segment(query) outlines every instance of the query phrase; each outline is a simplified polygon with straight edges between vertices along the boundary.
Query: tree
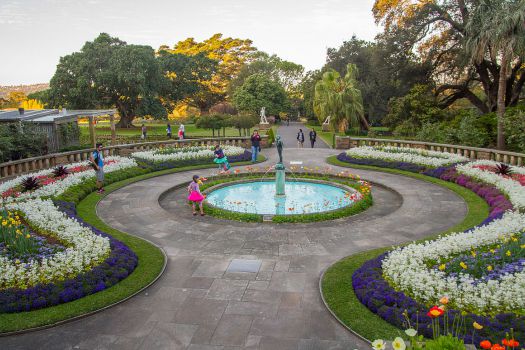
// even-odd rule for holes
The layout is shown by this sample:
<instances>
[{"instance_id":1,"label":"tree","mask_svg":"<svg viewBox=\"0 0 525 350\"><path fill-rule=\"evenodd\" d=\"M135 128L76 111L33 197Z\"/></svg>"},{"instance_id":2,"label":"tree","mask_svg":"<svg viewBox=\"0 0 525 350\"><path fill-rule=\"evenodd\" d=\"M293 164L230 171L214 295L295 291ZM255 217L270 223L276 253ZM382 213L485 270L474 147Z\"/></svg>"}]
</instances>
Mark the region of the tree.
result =
<instances>
[{"instance_id":1,"label":"tree","mask_svg":"<svg viewBox=\"0 0 525 350\"><path fill-rule=\"evenodd\" d=\"M505 149L504 124L505 106L505 100L507 85L508 68L515 54L525 56L525 0L481 0L479 5L472 13L466 27L467 37L467 48L472 55L474 62L478 64L487 59L494 58L499 59L499 72L497 100L497 113L498 119L497 130L497 147L501 150Z\"/></svg>"},{"instance_id":2,"label":"tree","mask_svg":"<svg viewBox=\"0 0 525 350\"><path fill-rule=\"evenodd\" d=\"M349 125L359 125L368 130L369 126L364 116L361 92L357 87L356 77L358 72L356 66L348 63L346 76L341 77L337 71L330 69L324 73L321 80L317 82L315 86L314 109L320 123L321 123L330 115L332 127L341 131L346 131Z\"/></svg>"},{"instance_id":3,"label":"tree","mask_svg":"<svg viewBox=\"0 0 525 350\"><path fill-rule=\"evenodd\" d=\"M469 39L470 34L466 27L472 15L480 5L481 0L436 0L432 1L424 0L407 1L399 0L376 0L374 5L373 12L377 22L381 22L386 30L384 34L391 41L397 42L400 47L407 51L411 51L415 48L424 60L432 64L433 70L433 77L439 84L435 92L440 98L441 107L448 107L461 98L465 98L483 113L487 113L496 110L499 81L499 63L497 55L491 55L488 47L484 59L472 64L465 46ZM520 94L525 83L525 66L523 62L523 52L515 52L509 60L512 64L506 81L505 106L515 106L518 102ZM486 98L475 93L478 86L482 88Z\"/></svg>"},{"instance_id":4,"label":"tree","mask_svg":"<svg viewBox=\"0 0 525 350\"><path fill-rule=\"evenodd\" d=\"M216 61L218 65L216 73L210 79L200 81L206 87L192 97L192 102L204 112L207 112L210 107L218 102L225 100L227 93L227 87L231 80L236 77L243 65L249 60L251 53L256 50L252 45L252 40L246 39L222 38L222 34L218 33L202 42L196 42L193 38L189 38L176 44L172 50L168 50L166 46L161 47L172 53L176 53L191 56L202 54L206 55L210 59Z\"/></svg>"},{"instance_id":5,"label":"tree","mask_svg":"<svg viewBox=\"0 0 525 350\"><path fill-rule=\"evenodd\" d=\"M195 122L197 128L207 129L211 129L212 131L212 136L215 137L215 130L218 130L218 136L220 136L220 129L223 128L226 117L224 115L218 114L208 114L200 116Z\"/></svg>"},{"instance_id":6,"label":"tree","mask_svg":"<svg viewBox=\"0 0 525 350\"><path fill-rule=\"evenodd\" d=\"M236 115L230 116L230 122L231 126L239 130L239 136L242 136L243 129L246 137L248 133L248 130L257 125L259 121L257 115L253 113L249 112L243 112Z\"/></svg>"},{"instance_id":7,"label":"tree","mask_svg":"<svg viewBox=\"0 0 525 350\"><path fill-rule=\"evenodd\" d=\"M322 73L319 69L314 71L308 71L305 75L299 86L300 91L302 96L302 104L301 108L302 112L308 119L313 120L317 120L314 110L315 88L316 83L322 78Z\"/></svg>"},{"instance_id":8,"label":"tree","mask_svg":"<svg viewBox=\"0 0 525 350\"><path fill-rule=\"evenodd\" d=\"M403 96L417 83L427 83L429 79L430 69L428 65L419 62L413 53L405 51L393 41L389 41L385 36L378 36L375 42L368 42L353 36L349 41L345 41L339 48L329 48L327 52L327 62L323 69L325 71L330 68L334 69L341 75L345 74L347 65L351 63L356 65L360 73L357 79L357 86L362 93L365 116L372 121L381 121L388 112L388 103L391 98Z\"/></svg>"},{"instance_id":9,"label":"tree","mask_svg":"<svg viewBox=\"0 0 525 350\"><path fill-rule=\"evenodd\" d=\"M260 74L254 74L246 79L243 85L236 89L233 95L233 100L234 104L239 111L248 111L256 114L257 115L262 107L266 107L266 115L277 115L282 111L286 111L289 107L286 93L284 89L279 83L264 75Z\"/></svg>"},{"instance_id":10,"label":"tree","mask_svg":"<svg viewBox=\"0 0 525 350\"><path fill-rule=\"evenodd\" d=\"M50 83L50 92L52 101L65 107L77 109L92 108L110 108L116 106L120 116L118 127L131 127L133 118L138 115L151 115L155 117L165 117L167 113L160 100L164 79L153 49L149 46L129 45L117 38L113 38L103 32L92 42L87 42L80 51L61 58L56 71Z\"/></svg>"}]
</instances>

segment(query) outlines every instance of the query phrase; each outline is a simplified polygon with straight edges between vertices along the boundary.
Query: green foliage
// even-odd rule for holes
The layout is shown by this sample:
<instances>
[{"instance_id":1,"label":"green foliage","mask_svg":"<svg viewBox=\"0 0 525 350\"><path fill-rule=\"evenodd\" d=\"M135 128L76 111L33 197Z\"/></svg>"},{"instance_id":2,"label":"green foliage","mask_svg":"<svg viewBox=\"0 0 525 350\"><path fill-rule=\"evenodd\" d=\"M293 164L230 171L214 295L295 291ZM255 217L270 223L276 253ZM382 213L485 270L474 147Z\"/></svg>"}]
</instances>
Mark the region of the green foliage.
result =
<instances>
[{"instance_id":1,"label":"green foliage","mask_svg":"<svg viewBox=\"0 0 525 350\"><path fill-rule=\"evenodd\" d=\"M359 125L368 130L368 124L364 116L361 92L357 87L357 83L356 79L358 74L357 67L353 64L348 64L345 76L341 77L337 71L331 69L324 73L321 80L317 82L315 86L314 105L314 111L317 116L320 123L323 123L327 117L331 117L330 121L333 128L342 131L346 131L349 125L355 126Z\"/></svg>"},{"instance_id":2,"label":"green foliage","mask_svg":"<svg viewBox=\"0 0 525 350\"><path fill-rule=\"evenodd\" d=\"M489 143L489 134L485 129L478 127L476 122L477 118L474 113L470 113L465 116L462 119L457 130L457 138L460 144L469 146L478 147L486 147Z\"/></svg>"},{"instance_id":3,"label":"green foliage","mask_svg":"<svg viewBox=\"0 0 525 350\"><path fill-rule=\"evenodd\" d=\"M425 342L425 349L428 350L465 350L466 348L463 341L449 334L447 335L442 335L435 339L430 340Z\"/></svg>"},{"instance_id":4,"label":"green foliage","mask_svg":"<svg viewBox=\"0 0 525 350\"><path fill-rule=\"evenodd\" d=\"M38 129L33 123L13 123L11 124L0 124L0 162L4 162L43 155L47 153L47 134Z\"/></svg>"},{"instance_id":5,"label":"green foliage","mask_svg":"<svg viewBox=\"0 0 525 350\"><path fill-rule=\"evenodd\" d=\"M345 41L339 48L329 48L327 54L327 62L322 71L333 69L341 74L345 74L346 68L349 63L356 65L360 73L357 79L357 86L362 92L364 112L368 120L375 122L382 120L386 115L388 102L391 98L404 96L414 84L427 82L429 74L429 65L418 61L416 57L408 50L403 50L398 43L384 36L379 36L375 42L368 42L353 36L349 41ZM305 95L305 104L307 98Z\"/></svg>"},{"instance_id":6,"label":"green foliage","mask_svg":"<svg viewBox=\"0 0 525 350\"><path fill-rule=\"evenodd\" d=\"M273 128L270 128L267 133L268 139L268 145L271 146L275 141L275 134Z\"/></svg>"},{"instance_id":7,"label":"green foliage","mask_svg":"<svg viewBox=\"0 0 525 350\"><path fill-rule=\"evenodd\" d=\"M509 150L520 152L525 152L525 105L523 105L513 108L507 108L504 120L506 143Z\"/></svg>"},{"instance_id":8,"label":"green foliage","mask_svg":"<svg viewBox=\"0 0 525 350\"><path fill-rule=\"evenodd\" d=\"M389 104L390 110L383 123L391 128L396 136L415 136L417 131L425 124L432 124L443 120L447 118L447 114L439 106L437 101L431 91L429 86L421 85L416 85L410 90L408 94L402 97L392 99Z\"/></svg>"},{"instance_id":9,"label":"green foliage","mask_svg":"<svg viewBox=\"0 0 525 350\"><path fill-rule=\"evenodd\" d=\"M206 115L203 115L198 118L195 124L197 128L208 129L212 129L213 138L215 135L215 130L218 130L220 134L220 129L227 126L228 122L228 117L224 115L220 114L210 114Z\"/></svg>"},{"instance_id":10,"label":"green foliage","mask_svg":"<svg viewBox=\"0 0 525 350\"><path fill-rule=\"evenodd\" d=\"M289 102L285 90L279 83L274 81L270 78L262 74L255 74L248 77L241 86L236 89L233 95L233 100L234 104L239 111L248 111L257 115L258 115L262 107L266 107L266 115L278 115L280 112L287 111L289 107Z\"/></svg>"},{"instance_id":11,"label":"green foliage","mask_svg":"<svg viewBox=\"0 0 525 350\"><path fill-rule=\"evenodd\" d=\"M58 130L60 141L60 145L64 147L68 147L72 146L79 145L80 133L80 129L77 122L71 122L69 123L63 123L58 125Z\"/></svg>"},{"instance_id":12,"label":"green foliage","mask_svg":"<svg viewBox=\"0 0 525 350\"><path fill-rule=\"evenodd\" d=\"M34 254L38 253L38 244L34 237L30 235L30 231L19 219L15 214L4 209L0 209L0 222L3 222L0 226L0 243L5 244L0 250L4 249L15 254L13 255L19 257L25 254Z\"/></svg>"},{"instance_id":13,"label":"green foliage","mask_svg":"<svg viewBox=\"0 0 525 350\"><path fill-rule=\"evenodd\" d=\"M241 133L242 130L245 130L245 132L253 127L258 124L258 120L257 116L253 113L249 112L241 112L241 113L229 117L229 124L233 127L239 130L239 136L242 136Z\"/></svg>"}]
</instances>

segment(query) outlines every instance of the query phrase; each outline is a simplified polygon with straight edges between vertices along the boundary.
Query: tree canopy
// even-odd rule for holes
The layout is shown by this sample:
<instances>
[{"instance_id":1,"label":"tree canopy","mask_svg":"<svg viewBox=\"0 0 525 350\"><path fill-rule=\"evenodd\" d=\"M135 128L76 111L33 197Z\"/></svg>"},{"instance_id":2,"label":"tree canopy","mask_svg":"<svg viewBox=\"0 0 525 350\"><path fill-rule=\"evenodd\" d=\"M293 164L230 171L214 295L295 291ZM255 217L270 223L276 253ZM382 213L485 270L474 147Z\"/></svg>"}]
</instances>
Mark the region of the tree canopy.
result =
<instances>
[{"instance_id":1,"label":"tree canopy","mask_svg":"<svg viewBox=\"0 0 525 350\"><path fill-rule=\"evenodd\" d=\"M277 82L263 74L255 74L250 76L244 81L243 85L236 89L233 95L233 101L238 111L248 111L258 115L261 108L265 106L267 115L277 115L281 112L288 110L289 106L286 93L283 87Z\"/></svg>"}]
</instances>

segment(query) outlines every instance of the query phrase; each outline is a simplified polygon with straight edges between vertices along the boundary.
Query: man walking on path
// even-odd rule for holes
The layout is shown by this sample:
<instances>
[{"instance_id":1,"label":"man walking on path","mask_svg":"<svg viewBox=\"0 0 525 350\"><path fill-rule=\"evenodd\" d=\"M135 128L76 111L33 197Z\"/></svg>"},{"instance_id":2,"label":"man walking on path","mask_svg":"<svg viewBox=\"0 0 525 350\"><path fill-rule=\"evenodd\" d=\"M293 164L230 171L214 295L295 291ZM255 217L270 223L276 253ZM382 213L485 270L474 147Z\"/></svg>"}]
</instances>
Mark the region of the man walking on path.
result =
<instances>
[{"instance_id":1,"label":"man walking on path","mask_svg":"<svg viewBox=\"0 0 525 350\"><path fill-rule=\"evenodd\" d=\"M304 141L305 139L304 134L302 130L303 129L299 129L299 131L297 135L298 146L299 148L303 148Z\"/></svg>"},{"instance_id":2,"label":"man walking on path","mask_svg":"<svg viewBox=\"0 0 525 350\"><path fill-rule=\"evenodd\" d=\"M309 134L309 138L311 143L311 148L314 148L314 145L316 141L316 135L317 137L316 131L312 129Z\"/></svg>"},{"instance_id":3,"label":"man walking on path","mask_svg":"<svg viewBox=\"0 0 525 350\"><path fill-rule=\"evenodd\" d=\"M257 161L257 157L258 153L260 150L260 144L261 138L257 130L254 130L252 135L251 138L251 143L252 159L252 163L254 163Z\"/></svg>"}]
</instances>

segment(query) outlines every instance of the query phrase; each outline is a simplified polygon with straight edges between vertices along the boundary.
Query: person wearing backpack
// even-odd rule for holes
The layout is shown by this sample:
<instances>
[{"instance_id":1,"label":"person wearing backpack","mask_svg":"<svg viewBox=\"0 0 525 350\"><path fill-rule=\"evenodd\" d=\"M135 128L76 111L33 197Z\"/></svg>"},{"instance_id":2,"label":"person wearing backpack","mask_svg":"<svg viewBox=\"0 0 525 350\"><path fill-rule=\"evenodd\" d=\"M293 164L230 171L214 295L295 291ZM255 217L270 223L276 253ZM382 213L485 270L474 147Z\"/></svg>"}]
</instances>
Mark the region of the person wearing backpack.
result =
<instances>
[{"instance_id":1,"label":"person wearing backpack","mask_svg":"<svg viewBox=\"0 0 525 350\"><path fill-rule=\"evenodd\" d=\"M102 148L103 147L102 143L97 143L95 151L90 155L90 161L96 173L96 185L98 189L97 193L101 194L105 191L103 187L104 185L104 162Z\"/></svg>"}]
</instances>

